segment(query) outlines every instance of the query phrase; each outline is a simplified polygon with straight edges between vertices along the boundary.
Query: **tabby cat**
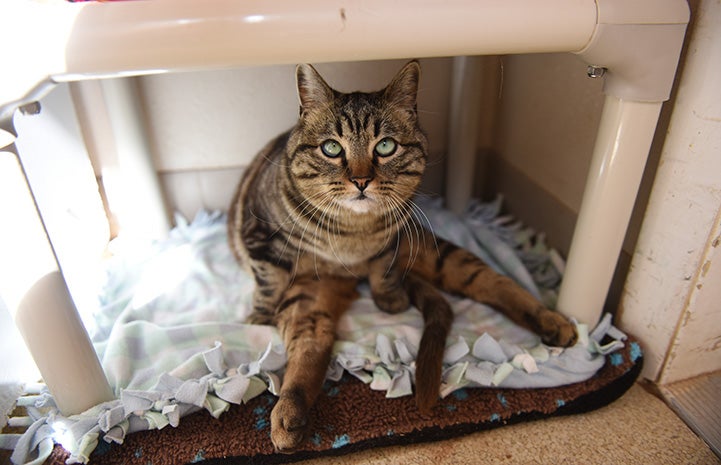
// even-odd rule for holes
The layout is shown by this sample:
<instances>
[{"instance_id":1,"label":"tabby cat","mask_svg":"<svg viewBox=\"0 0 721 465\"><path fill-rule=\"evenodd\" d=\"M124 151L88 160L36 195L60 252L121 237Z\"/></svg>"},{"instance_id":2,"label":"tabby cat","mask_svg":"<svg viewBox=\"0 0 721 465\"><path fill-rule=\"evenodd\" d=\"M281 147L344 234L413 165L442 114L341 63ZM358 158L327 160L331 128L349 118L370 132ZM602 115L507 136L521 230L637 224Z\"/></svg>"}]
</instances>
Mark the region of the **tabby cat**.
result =
<instances>
[{"instance_id":1,"label":"tabby cat","mask_svg":"<svg viewBox=\"0 0 721 465\"><path fill-rule=\"evenodd\" d=\"M295 127L271 141L257 156L243 175L229 211L229 240L235 256L256 277L251 323L278 325L289 360L277 403L271 414L271 439L277 451L290 452L303 443L310 409L319 394L328 367L338 319L356 297L356 287L360 280L368 280L374 302L384 312L395 313L406 311L413 304L424 317L424 329L417 357L416 402L421 412L428 412L437 401L446 339L453 320L452 309L436 288L490 304L517 323L537 332L548 345L569 346L576 341L575 327L559 314L544 308L538 301L509 278L497 274L472 253L434 237L416 222L412 197L422 177L427 159L427 140L419 126L416 105L420 66L415 60L405 65L384 90L368 93L341 93L332 89L311 65L298 65L296 75L301 114Z\"/></svg>"}]
</instances>

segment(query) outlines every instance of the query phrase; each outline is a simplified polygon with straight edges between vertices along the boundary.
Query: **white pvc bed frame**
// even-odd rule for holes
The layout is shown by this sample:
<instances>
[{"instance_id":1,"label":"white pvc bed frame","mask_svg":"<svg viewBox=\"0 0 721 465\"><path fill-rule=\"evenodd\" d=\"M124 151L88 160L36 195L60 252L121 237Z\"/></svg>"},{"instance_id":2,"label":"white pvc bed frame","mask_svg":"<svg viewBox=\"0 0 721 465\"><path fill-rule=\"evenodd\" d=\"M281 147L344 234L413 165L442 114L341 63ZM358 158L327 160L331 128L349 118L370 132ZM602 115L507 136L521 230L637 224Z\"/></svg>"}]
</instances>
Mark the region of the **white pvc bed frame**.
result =
<instances>
[{"instance_id":1,"label":"white pvc bed frame","mask_svg":"<svg viewBox=\"0 0 721 465\"><path fill-rule=\"evenodd\" d=\"M77 3L19 0L0 4L0 39L4 71L0 72L0 151L16 153L12 117L17 109L40 98L58 82L98 78L251 65L362 60L419 57L556 52L574 52L589 65L589 75L604 75L605 101L588 178L559 297L558 310L593 327L599 319L630 216L662 103L668 100L689 16L685 0L313 0L162 0ZM60 273L55 271L23 290L24 299L6 301L47 384L64 414L78 413L113 396ZM472 170L465 170L465 176L449 184L448 199L467 199L470 192ZM450 168L461 166L473 157L472 144L461 144L449 157ZM49 346L48 332L67 335ZM463 62L458 60L454 80L462 80ZM37 228L46 235L39 212ZM4 263L0 266L19 267L23 264Z\"/></svg>"}]
</instances>

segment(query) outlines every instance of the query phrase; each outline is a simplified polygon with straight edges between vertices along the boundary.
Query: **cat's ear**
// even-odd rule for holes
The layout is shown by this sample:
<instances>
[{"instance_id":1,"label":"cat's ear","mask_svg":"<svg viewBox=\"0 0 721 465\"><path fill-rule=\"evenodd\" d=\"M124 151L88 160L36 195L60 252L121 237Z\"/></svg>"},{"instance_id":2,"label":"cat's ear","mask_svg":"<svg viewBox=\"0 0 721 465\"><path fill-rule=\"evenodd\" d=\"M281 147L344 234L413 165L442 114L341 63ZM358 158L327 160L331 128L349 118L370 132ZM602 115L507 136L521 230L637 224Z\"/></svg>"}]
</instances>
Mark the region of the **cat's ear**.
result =
<instances>
[{"instance_id":1,"label":"cat's ear","mask_svg":"<svg viewBox=\"0 0 721 465\"><path fill-rule=\"evenodd\" d=\"M300 101L301 111L308 110L325 106L333 99L333 91L330 87L315 69L314 67L308 64L299 64L296 69L296 76L298 95Z\"/></svg>"},{"instance_id":2,"label":"cat's ear","mask_svg":"<svg viewBox=\"0 0 721 465\"><path fill-rule=\"evenodd\" d=\"M416 112L418 87L420 76L420 65L418 61L414 60L406 64L397 74L386 88L384 92L384 97L389 104L396 106L415 113Z\"/></svg>"}]
</instances>

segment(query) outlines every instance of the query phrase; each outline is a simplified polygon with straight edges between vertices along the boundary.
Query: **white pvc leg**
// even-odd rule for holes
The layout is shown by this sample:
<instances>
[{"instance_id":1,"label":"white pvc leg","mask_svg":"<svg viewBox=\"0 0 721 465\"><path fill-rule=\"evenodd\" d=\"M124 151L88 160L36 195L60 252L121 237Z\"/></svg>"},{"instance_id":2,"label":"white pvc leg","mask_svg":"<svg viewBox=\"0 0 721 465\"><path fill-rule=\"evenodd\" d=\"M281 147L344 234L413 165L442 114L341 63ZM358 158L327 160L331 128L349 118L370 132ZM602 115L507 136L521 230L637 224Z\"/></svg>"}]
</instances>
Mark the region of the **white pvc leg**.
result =
<instances>
[{"instance_id":1,"label":"white pvc leg","mask_svg":"<svg viewBox=\"0 0 721 465\"><path fill-rule=\"evenodd\" d=\"M126 78L101 80L107 113L114 139L117 159L114 165L103 167L103 176L106 182L106 189L111 209L117 209L121 228L124 234L143 239L161 239L166 237L171 225L161 186L153 163L150 145L147 135L142 111L139 106L138 99L133 80Z\"/></svg>"},{"instance_id":2,"label":"white pvc leg","mask_svg":"<svg viewBox=\"0 0 721 465\"><path fill-rule=\"evenodd\" d=\"M623 100L613 96L607 96L605 102L588 177L557 305L559 311L593 327L600 318L629 220L656 126L662 102L647 103Z\"/></svg>"},{"instance_id":3,"label":"white pvc leg","mask_svg":"<svg viewBox=\"0 0 721 465\"><path fill-rule=\"evenodd\" d=\"M60 410L66 415L79 413L99 403L112 399L113 395L96 354L60 272L21 166L12 148L0 151L0 208L13 220L0 229L0 294L14 318L20 332Z\"/></svg>"},{"instance_id":4,"label":"white pvc leg","mask_svg":"<svg viewBox=\"0 0 721 465\"><path fill-rule=\"evenodd\" d=\"M472 194L475 171L475 161L477 150L477 134L479 129L481 81L482 77L481 68L482 62L480 57L464 57L453 58L453 67L451 91L451 103L449 123L449 129L448 160L446 164L446 202L448 207L457 214L462 214Z\"/></svg>"},{"instance_id":5,"label":"white pvc leg","mask_svg":"<svg viewBox=\"0 0 721 465\"><path fill-rule=\"evenodd\" d=\"M39 279L25 295L16 309L15 322L60 410L66 415L80 413L93 406L114 399L113 394L90 340L62 276L59 271L54 271Z\"/></svg>"}]
</instances>

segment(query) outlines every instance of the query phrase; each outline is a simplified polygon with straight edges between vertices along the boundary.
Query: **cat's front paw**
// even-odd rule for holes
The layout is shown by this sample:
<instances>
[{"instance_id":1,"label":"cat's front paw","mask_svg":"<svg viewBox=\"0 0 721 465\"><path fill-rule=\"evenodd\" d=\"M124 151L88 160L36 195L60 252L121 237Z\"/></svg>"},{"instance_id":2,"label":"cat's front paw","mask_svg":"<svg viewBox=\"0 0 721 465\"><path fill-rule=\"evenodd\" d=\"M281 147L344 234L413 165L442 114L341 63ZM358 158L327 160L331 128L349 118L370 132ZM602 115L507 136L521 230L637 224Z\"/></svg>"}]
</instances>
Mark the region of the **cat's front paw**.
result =
<instances>
[{"instance_id":1,"label":"cat's front paw","mask_svg":"<svg viewBox=\"0 0 721 465\"><path fill-rule=\"evenodd\" d=\"M537 333L542 339L545 344L557 347L569 347L575 345L578 339L578 335L576 330L576 326L561 314L544 308L539 312L538 317L535 323Z\"/></svg>"},{"instance_id":2,"label":"cat's front paw","mask_svg":"<svg viewBox=\"0 0 721 465\"><path fill-rule=\"evenodd\" d=\"M292 453L300 447L305 439L308 422L308 409L304 399L300 392L291 391L284 393L282 392L276 404L271 413L271 440L276 451L280 453Z\"/></svg>"},{"instance_id":3,"label":"cat's front paw","mask_svg":"<svg viewBox=\"0 0 721 465\"><path fill-rule=\"evenodd\" d=\"M380 310L387 313L394 314L402 312L406 310L410 307L410 300L406 291L402 288L398 288L396 291L377 292L372 292L374 302Z\"/></svg>"}]
</instances>

